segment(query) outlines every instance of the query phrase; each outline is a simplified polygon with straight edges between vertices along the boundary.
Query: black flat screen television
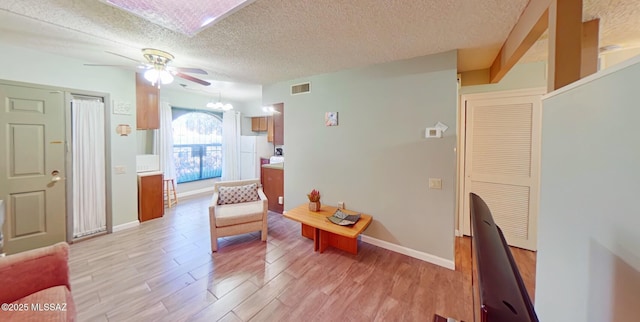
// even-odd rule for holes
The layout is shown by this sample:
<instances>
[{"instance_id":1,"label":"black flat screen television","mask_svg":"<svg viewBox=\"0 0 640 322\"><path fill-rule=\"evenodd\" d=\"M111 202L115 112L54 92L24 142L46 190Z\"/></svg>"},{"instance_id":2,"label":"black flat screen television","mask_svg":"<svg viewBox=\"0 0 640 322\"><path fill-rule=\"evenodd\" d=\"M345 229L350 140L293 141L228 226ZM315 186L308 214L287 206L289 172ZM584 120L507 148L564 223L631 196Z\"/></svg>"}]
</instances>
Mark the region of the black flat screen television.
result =
<instances>
[{"instance_id":1,"label":"black flat screen television","mask_svg":"<svg viewBox=\"0 0 640 322\"><path fill-rule=\"evenodd\" d=\"M473 276L475 285L477 280L477 289L474 293L474 313L476 322L535 322L539 321L516 264L507 243L501 230L495 223L487 204L477 195L471 192L470 197L471 223L472 227L472 246L474 257L475 272Z\"/></svg>"}]
</instances>

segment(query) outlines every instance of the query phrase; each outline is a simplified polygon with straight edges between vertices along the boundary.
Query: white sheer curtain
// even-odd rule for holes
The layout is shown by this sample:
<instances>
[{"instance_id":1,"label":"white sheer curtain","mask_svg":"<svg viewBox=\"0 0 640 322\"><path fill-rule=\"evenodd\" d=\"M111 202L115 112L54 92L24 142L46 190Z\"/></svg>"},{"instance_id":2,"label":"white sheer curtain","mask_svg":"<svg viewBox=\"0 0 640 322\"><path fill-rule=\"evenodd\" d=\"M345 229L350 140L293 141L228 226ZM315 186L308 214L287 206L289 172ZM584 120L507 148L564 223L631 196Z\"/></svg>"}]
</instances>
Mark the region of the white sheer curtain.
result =
<instances>
[{"instance_id":1,"label":"white sheer curtain","mask_svg":"<svg viewBox=\"0 0 640 322\"><path fill-rule=\"evenodd\" d=\"M73 206L74 238L106 230L106 190L105 167L105 142L104 119L104 104L97 100L72 99L72 151L73 173Z\"/></svg>"},{"instance_id":2,"label":"white sheer curtain","mask_svg":"<svg viewBox=\"0 0 640 322\"><path fill-rule=\"evenodd\" d=\"M176 179L175 163L173 157L173 149L172 112L170 104L167 102L160 102L160 128L154 132L154 154L159 155L160 165L160 169L163 173L165 180L172 179Z\"/></svg>"},{"instance_id":3,"label":"white sheer curtain","mask_svg":"<svg viewBox=\"0 0 640 322\"><path fill-rule=\"evenodd\" d=\"M222 170L221 181L240 180L240 140L241 130L240 126L241 118L239 112L231 111L224 111L222 123L223 130L222 145Z\"/></svg>"}]
</instances>

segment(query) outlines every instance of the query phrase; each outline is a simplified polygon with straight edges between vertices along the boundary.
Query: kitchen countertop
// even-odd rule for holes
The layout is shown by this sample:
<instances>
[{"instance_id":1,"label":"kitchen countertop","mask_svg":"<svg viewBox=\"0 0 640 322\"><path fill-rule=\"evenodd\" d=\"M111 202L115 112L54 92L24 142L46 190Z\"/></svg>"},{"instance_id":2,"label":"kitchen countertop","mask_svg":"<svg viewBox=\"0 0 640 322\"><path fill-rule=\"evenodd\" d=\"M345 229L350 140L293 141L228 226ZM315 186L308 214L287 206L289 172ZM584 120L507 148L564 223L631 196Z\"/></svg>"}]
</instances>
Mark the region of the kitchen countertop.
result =
<instances>
[{"instance_id":1,"label":"kitchen countertop","mask_svg":"<svg viewBox=\"0 0 640 322\"><path fill-rule=\"evenodd\" d=\"M262 165L263 168L267 168L276 169L284 170L284 163L276 163L272 164L266 164Z\"/></svg>"},{"instance_id":2,"label":"kitchen countertop","mask_svg":"<svg viewBox=\"0 0 640 322\"><path fill-rule=\"evenodd\" d=\"M163 171L149 171L145 172L137 172L137 176L141 177L144 176L149 176L163 174Z\"/></svg>"}]
</instances>

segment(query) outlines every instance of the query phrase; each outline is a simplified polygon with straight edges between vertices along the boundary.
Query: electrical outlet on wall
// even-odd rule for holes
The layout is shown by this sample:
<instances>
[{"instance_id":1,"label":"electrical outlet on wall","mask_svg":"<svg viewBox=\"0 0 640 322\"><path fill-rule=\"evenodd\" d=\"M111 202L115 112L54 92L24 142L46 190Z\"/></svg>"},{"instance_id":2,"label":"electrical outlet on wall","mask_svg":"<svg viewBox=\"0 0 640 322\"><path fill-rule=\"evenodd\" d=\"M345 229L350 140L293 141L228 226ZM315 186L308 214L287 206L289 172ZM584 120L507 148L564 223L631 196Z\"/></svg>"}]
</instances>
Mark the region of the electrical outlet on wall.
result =
<instances>
[{"instance_id":1,"label":"electrical outlet on wall","mask_svg":"<svg viewBox=\"0 0 640 322\"><path fill-rule=\"evenodd\" d=\"M341 209L345 209L344 203L343 201L339 201L337 205L338 208Z\"/></svg>"},{"instance_id":2,"label":"electrical outlet on wall","mask_svg":"<svg viewBox=\"0 0 640 322\"><path fill-rule=\"evenodd\" d=\"M115 174L125 174L126 172L126 167L124 166L115 166L114 169Z\"/></svg>"},{"instance_id":3,"label":"electrical outlet on wall","mask_svg":"<svg viewBox=\"0 0 640 322\"><path fill-rule=\"evenodd\" d=\"M429 188L432 189L442 189L442 179L438 178L429 178Z\"/></svg>"}]
</instances>

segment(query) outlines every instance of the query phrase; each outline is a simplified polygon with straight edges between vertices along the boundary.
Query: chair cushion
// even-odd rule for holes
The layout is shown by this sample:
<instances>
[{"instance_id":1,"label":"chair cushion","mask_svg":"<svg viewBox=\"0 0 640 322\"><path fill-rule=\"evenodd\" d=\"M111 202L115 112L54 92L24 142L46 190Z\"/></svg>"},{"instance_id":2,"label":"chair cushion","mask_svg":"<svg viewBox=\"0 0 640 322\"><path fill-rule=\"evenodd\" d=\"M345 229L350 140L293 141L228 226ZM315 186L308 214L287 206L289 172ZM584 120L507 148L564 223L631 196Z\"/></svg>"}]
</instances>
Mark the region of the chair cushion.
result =
<instances>
[{"instance_id":1,"label":"chair cushion","mask_svg":"<svg viewBox=\"0 0 640 322\"><path fill-rule=\"evenodd\" d=\"M260 200L257 190L258 187L256 183L238 186L219 186L218 188L219 196L218 201L218 205L232 204L241 203Z\"/></svg>"},{"instance_id":2,"label":"chair cushion","mask_svg":"<svg viewBox=\"0 0 640 322\"><path fill-rule=\"evenodd\" d=\"M24 309L28 307L28 310L18 311L0 311L0 320L7 321L75 321L76 311L72 296L66 286L55 286L32 294L13 302L12 305Z\"/></svg>"},{"instance_id":3,"label":"chair cushion","mask_svg":"<svg viewBox=\"0 0 640 322\"><path fill-rule=\"evenodd\" d=\"M215 218L216 226L219 227L230 226L249 222L262 221L263 215L263 201L258 201L221 205L215 207Z\"/></svg>"}]
</instances>

